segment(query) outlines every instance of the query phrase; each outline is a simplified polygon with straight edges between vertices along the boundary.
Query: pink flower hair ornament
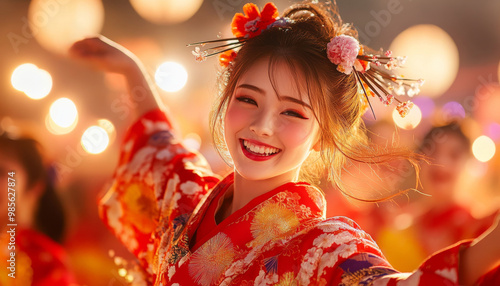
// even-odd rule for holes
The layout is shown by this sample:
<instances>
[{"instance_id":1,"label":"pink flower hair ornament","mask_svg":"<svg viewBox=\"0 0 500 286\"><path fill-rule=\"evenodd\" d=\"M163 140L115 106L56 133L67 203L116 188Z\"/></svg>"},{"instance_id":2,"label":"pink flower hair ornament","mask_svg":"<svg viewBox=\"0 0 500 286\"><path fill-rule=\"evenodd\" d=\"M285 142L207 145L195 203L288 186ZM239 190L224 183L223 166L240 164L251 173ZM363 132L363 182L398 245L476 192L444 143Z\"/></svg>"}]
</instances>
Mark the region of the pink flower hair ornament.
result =
<instances>
[{"instance_id":1,"label":"pink flower hair ornament","mask_svg":"<svg viewBox=\"0 0 500 286\"><path fill-rule=\"evenodd\" d=\"M398 102L396 109L403 119L408 113L414 105L411 101L403 102L396 98L395 95L405 95L412 97L420 92L420 87L424 84L424 79L415 80L402 77L397 77L388 72L403 65L407 57L393 57L391 51L386 51L384 56L364 54L364 49L354 37L346 35L340 35L331 39L326 48L327 56L330 61L337 66L338 71L347 75L354 73L358 83L358 89L363 92L366 102L365 106L370 108L374 117L376 118L372 107L368 95L377 96L383 104L387 106L391 105L394 101ZM370 67L373 63L373 68Z\"/></svg>"},{"instance_id":2,"label":"pink flower hair ornament","mask_svg":"<svg viewBox=\"0 0 500 286\"><path fill-rule=\"evenodd\" d=\"M333 63L337 65L337 70L348 75L352 73L360 48L359 42L354 38L350 36L344 35L333 37L327 45L327 55L329 60Z\"/></svg>"}]
</instances>

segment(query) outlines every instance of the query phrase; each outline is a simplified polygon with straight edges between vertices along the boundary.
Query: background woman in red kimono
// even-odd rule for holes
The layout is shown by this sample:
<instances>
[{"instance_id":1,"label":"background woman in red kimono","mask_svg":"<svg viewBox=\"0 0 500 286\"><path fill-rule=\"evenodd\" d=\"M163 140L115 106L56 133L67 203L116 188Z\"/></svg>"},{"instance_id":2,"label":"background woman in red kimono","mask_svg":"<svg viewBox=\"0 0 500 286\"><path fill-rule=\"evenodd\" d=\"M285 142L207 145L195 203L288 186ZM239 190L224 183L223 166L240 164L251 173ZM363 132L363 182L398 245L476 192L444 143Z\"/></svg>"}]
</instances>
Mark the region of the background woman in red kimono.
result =
<instances>
[{"instance_id":1,"label":"background woman in red kimono","mask_svg":"<svg viewBox=\"0 0 500 286\"><path fill-rule=\"evenodd\" d=\"M239 43L221 47L229 50L222 53L220 59L225 67L222 74L220 96L212 116L212 129L218 150L234 167L234 172L221 179L213 173L201 155L185 148L169 112L162 104L137 58L122 47L102 37L78 41L71 49L72 56L103 70L123 74L128 82L131 100L137 104L137 120L125 135L114 183L108 193L101 199L101 214L105 222L138 259L141 272L134 268L127 275L132 284L141 285L462 285L471 285L482 275L499 264L500 252L500 229L496 225L482 238L453 246L426 260L414 273L399 273L389 265L373 240L351 220L345 217L325 218L325 200L321 190L301 180L307 175L305 164L316 163L329 169L332 182L337 179L346 157L369 163L382 163L402 158L414 160L413 154L396 150L381 152L368 144L362 128L361 116L366 104L362 90L373 96L373 89L359 85L360 71L367 72L372 57L366 56L355 39L353 30L318 6L311 4L291 6L280 18L274 5L268 2L261 13L253 3L244 6L245 15L237 14L233 20L232 30ZM202 61L210 53L196 48L193 54ZM387 64L393 65L395 58L386 53ZM409 103L398 106L402 113L406 113ZM362 62L356 59L359 52Z\"/></svg>"},{"instance_id":2,"label":"background woman in red kimono","mask_svg":"<svg viewBox=\"0 0 500 286\"><path fill-rule=\"evenodd\" d=\"M373 235L390 262L399 269L410 270L415 268L422 259L443 248L464 239L468 239L478 236L488 228L495 218L495 214L486 215L481 218L474 217L467 206L457 202L456 193L459 187L460 177L463 173L467 162L471 156L471 144L458 123L454 122L443 126L433 127L423 138L418 151L430 158L432 164L423 164L421 171L421 180L423 192L431 196L422 196L406 207L405 215L412 215L412 223L403 230L397 230L390 224L386 225ZM411 248L411 252L403 250ZM476 188L470 192L477 192Z\"/></svg>"},{"instance_id":3,"label":"background woman in red kimono","mask_svg":"<svg viewBox=\"0 0 500 286\"><path fill-rule=\"evenodd\" d=\"M0 201L2 205L1 219L2 223L2 232L0 238L2 248L0 254L1 265L0 272L0 285L31 285L35 286L56 285L75 285L74 277L68 266L68 258L66 252L60 244L63 238L65 222L63 207L52 184L52 175L44 160L39 143L30 138L10 138L7 133L0 134L0 182L5 191ZM8 178L15 179L15 212L14 221L9 220L7 209L8 203L13 203L8 198L7 194ZM7 276L11 272L8 268L10 264L9 260L11 251L15 251L15 278ZM11 228L8 223L15 224L14 228L15 240L13 244L8 244L12 241L8 232ZM7 248L12 245L16 248Z\"/></svg>"},{"instance_id":4,"label":"background woman in red kimono","mask_svg":"<svg viewBox=\"0 0 500 286\"><path fill-rule=\"evenodd\" d=\"M458 203L456 197L461 176L471 155L471 143L457 122L446 125L432 128L424 137L419 151L432 159L432 164L423 165L421 174L422 188L431 196L418 201L418 209L422 211L416 215L415 227L420 235L420 240L426 253L430 254L449 244L463 239L475 237L485 231L494 219L494 215L486 216L480 220L472 216L470 208Z\"/></svg>"}]
</instances>

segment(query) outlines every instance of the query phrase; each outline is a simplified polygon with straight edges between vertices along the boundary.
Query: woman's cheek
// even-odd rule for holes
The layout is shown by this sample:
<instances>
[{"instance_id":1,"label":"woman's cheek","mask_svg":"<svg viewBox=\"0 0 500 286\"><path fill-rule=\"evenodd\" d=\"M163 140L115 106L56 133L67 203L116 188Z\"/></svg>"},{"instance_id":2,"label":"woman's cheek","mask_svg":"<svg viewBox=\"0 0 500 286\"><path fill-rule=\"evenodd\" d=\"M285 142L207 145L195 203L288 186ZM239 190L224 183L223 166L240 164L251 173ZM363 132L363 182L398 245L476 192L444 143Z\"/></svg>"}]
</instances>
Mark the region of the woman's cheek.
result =
<instances>
[{"instance_id":1,"label":"woman's cheek","mask_svg":"<svg viewBox=\"0 0 500 286\"><path fill-rule=\"evenodd\" d=\"M281 130L280 134L281 134L282 141L287 142L291 146L297 146L309 142L309 140L313 140L312 135L313 137L313 126L310 126L310 124L305 124L302 122L282 122L281 125Z\"/></svg>"},{"instance_id":2,"label":"woman's cheek","mask_svg":"<svg viewBox=\"0 0 500 286\"><path fill-rule=\"evenodd\" d=\"M249 121L253 115L252 111L248 108L245 108L241 107L237 104L231 104L228 108L225 119L225 123L226 129L231 129L235 131L237 131L245 126L245 124L249 124Z\"/></svg>"}]
</instances>

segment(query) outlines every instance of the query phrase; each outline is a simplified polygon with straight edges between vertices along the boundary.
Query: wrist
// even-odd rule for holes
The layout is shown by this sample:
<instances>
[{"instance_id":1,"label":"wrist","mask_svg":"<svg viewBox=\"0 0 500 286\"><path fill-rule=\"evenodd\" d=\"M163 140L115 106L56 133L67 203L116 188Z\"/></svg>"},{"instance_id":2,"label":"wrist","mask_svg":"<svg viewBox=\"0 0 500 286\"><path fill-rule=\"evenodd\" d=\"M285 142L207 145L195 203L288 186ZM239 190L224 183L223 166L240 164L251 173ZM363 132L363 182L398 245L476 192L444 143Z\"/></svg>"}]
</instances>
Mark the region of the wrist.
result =
<instances>
[{"instance_id":1,"label":"wrist","mask_svg":"<svg viewBox=\"0 0 500 286\"><path fill-rule=\"evenodd\" d=\"M141 78L145 76L144 68L140 62L140 61L130 58L128 64L124 65L120 73L121 74L123 75L129 80L136 78Z\"/></svg>"}]
</instances>

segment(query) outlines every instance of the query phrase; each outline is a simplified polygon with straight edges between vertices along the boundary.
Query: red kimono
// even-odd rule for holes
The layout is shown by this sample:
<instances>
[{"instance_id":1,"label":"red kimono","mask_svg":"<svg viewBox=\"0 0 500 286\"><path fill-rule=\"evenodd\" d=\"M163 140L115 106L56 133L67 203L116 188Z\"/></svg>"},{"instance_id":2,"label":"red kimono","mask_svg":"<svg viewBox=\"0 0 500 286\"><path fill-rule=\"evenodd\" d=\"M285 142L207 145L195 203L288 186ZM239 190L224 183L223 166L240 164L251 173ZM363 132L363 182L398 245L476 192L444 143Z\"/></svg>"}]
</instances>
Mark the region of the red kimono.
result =
<instances>
[{"instance_id":1,"label":"red kimono","mask_svg":"<svg viewBox=\"0 0 500 286\"><path fill-rule=\"evenodd\" d=\"M68 257L62 246L53 241L48 237L43 234L33 230L27 229L17 229L15 233L15 266L10 269L7 267L12 266L9 261L11 250L8 249L9 241L12 241L7 228L1 236L0 241L3 249L0 253L0 258L3 262L0 271L0 285L7 286L24 286L28 285L37 286L62 286L77 285L72 273L68 267Z\"/></svg>"},{"instance_id":2,"label":"red kimono","mask_svg":"<svg viewBox=\"0 0 500 286\"><path fill-rule=\"evenodd\" d=\"M460 247L467 247L468 243L459 244L433 256L413 273L399 273L390 266L371 237L359 228L355 222L345 217L325 218L325 198L320 190L306 183L287 183L253 200L219 224L215 222L215 211L222 202L226 191L233 181L233 174L221 180L213 174L202 156L185 148L178 140L164 114L157 109L146 114L132 126L125 139L114 183L109 191L101 200L101 217L119 238L138 258L145 275L143 281L135 274L132 284L141 285L322 285L458 285L458 256Z\"/></svg>"}]
</instances>

